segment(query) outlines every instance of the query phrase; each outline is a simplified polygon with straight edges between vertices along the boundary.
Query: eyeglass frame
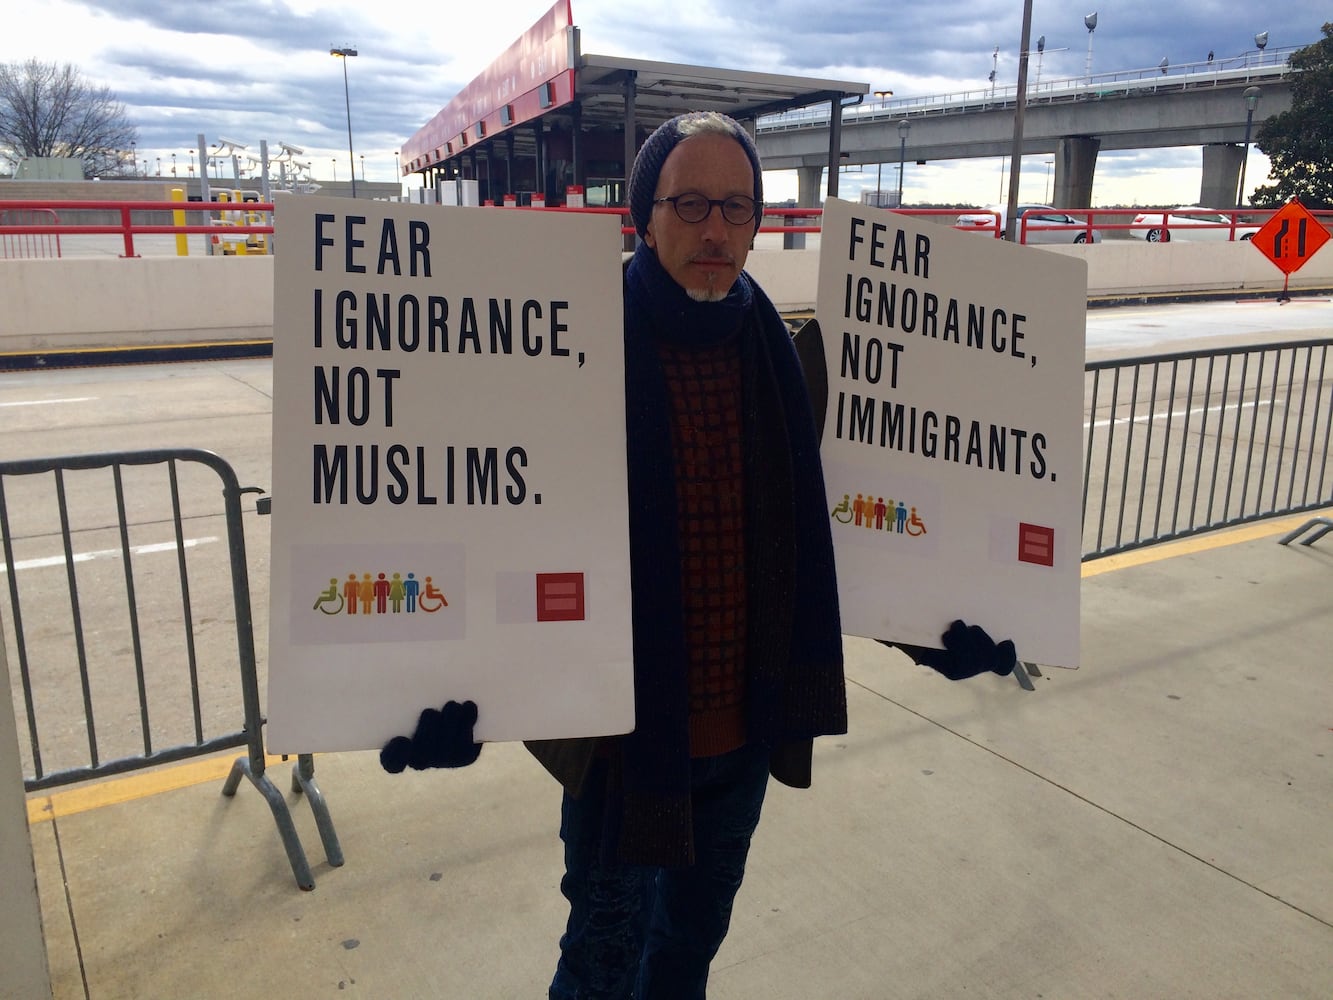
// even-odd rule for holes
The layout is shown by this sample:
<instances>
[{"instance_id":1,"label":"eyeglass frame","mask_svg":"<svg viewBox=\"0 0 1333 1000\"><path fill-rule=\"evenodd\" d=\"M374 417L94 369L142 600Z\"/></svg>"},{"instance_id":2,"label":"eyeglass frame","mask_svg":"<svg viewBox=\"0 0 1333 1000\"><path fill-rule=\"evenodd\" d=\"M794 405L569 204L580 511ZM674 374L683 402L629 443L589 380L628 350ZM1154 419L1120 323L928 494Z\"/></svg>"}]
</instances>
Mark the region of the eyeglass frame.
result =
<instances>
[{"instance_id":1,"label":"eyeglass frame","mask_svg":"<svg viewBox=\"0 0 1333 1000\"><path fill-rule=\"evenodd\" d=\"M653 199L653 204L670 203L677 217L687 224L701 224L710 217L715 206L720 212L725 223L737 226L749 224L759 217L763 207L762 203L746 195L732 195L722 199L708 199L701 192L687 191L678 195ZM708 203L707 213L695 220L685 218L681 213L679 206L680 198L696 198ZM738 200L749 202L751 206L750 215L742 221L734 221L727 215L726 204Z\"/></svg>"}]
</instances>

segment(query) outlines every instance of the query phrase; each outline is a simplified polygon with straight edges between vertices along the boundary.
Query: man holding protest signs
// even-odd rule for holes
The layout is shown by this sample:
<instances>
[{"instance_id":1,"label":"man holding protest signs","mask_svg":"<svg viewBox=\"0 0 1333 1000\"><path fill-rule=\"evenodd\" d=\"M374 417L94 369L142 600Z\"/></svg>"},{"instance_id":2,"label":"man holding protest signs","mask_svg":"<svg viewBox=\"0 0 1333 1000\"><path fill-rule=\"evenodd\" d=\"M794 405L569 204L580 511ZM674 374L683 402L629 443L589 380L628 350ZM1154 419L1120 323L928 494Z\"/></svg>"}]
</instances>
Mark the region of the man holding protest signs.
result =
<instances>
[{"instance_id":1,"label":"man holding protest signs","mask_svg":"<svg viewBox=\"0 0 1333 1000\"><path fill-rule=\"evenodd\" d=\"M794 788L810 785L813 737L846 732L847 716L837 584L815 417L790 335L771 301L742 269L762 215L762 173L754 142L736 121L716 113L690 113L669 120L650 136L638 154L629 184L630 213L641 241L625 273L626 413L636 729L622 736L532 743L528 747L565 788L561 824L566 870L561 887L571 906L550 998L704 998L709 966L724 939L770 775ZM474 761L476 706L452 704L424 712L416 734L391 741L381 753L385 768L459 766ZM997 663L995 643L960 624L970 641L915 657L951 676L970 676Z\"/></svg>"}]
</instances>

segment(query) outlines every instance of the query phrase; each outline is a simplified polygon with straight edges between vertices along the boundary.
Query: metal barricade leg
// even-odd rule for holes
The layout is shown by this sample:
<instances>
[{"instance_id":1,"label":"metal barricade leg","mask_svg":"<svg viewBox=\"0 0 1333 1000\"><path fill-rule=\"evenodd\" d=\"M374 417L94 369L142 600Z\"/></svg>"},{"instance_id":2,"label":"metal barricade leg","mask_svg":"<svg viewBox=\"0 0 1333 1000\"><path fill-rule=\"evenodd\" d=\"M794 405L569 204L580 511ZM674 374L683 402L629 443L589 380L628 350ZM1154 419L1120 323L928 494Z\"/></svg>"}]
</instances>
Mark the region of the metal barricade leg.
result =
<instances>
[{"instance_id":1,"label":"metal barricade leg","mask_svg":"<svg viewBox=\"0 0 1333 1000\"><path fill-rule=\"evenodd\" d=\"M338 838L322 792L318 787L314 779L313 766L313 754L299 754L292 772L292 791L298 794L304 793L309 802L325 852L328 863L334 867L340 867L345 862Z\"/></svg>"},{"instance_id":2,"label":"metal barricade leg","mask_svg":"<svg viewBox=\"0 0 1333 1000\"><path fill-rule=\"evenodd\" d=\"M262 762L257 769L253 765L249 756L236 758L221 793L228 797L234 796L242 776L248 778L262 793L270 806L298 886L304 891L314 890L315 882L289 810L282 794L264 772Z\"/></svg>"},{"instance_id":3,"label":"metal barricade leg","mask_svg":"<svg viewBox=\"0 0 1333 1000\"><path fill-rule=\"evenodd\" d=\"M1036 664L1019 660L1016 664L1013 673L1016 680L1023 689L1029 691L1035 691L1035 686L1031 680L1031 676L1043 676Z\"/></svg>"},{"instance_id":4,"label":"metal barricade leg","mask_svg":"<svg viewBox=\"0 0 1333 1000\"><path fill-rule=\"evenodd\" d=\"M1278 543L1285 546L1307 532L1313 531L1309 537L1303 539L1301 544L1307 546L1311 545L1326 534L1333 530L1333 519L1325 517L1316 517L1309 520L1280 539Z\"/></svg>"}]
</instances>

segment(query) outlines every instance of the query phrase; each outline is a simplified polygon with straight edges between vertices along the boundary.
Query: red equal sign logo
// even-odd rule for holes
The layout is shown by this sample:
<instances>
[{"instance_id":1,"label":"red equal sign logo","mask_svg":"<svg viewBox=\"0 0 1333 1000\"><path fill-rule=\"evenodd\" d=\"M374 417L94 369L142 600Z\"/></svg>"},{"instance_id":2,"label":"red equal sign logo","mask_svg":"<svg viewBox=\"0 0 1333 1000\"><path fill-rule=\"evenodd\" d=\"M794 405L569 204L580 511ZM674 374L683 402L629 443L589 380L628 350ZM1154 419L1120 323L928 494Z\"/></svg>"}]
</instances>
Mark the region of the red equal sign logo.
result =
<instances>
[{"instance_id":1,"label":"red equal sign logo","mask_svg":"<svg viewBox=\"0 0 1333 1000\"><path fill-rule=\"evenodd\" d=\"M585 602L584 575L580 573L538 573L536 577L536 610L538 622L567 621L585 621Z\"/></svg>"},{"instance_id":2,"label":"red equal sign logo","mask_svg":"<svg viewBox=\"0 0 1333 1000\"><path fill-rule=\"evenodd\" d=\"M1020 522L1018 544L1018 561L1053 567L1054 559L1054 529L1050 527Z\"/></svg>"}]
</instances>

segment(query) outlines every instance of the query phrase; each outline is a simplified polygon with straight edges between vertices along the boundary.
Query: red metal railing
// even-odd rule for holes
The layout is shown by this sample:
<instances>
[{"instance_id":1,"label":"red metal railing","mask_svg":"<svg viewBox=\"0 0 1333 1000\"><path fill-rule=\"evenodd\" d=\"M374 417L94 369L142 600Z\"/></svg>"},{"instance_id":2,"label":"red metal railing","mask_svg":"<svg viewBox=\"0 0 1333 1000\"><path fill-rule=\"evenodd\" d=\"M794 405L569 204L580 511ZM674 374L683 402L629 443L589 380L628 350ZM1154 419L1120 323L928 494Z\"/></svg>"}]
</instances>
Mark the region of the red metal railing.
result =
<instances>
[{"instance_id":1,"label":"red metal railing","mask_svg":"<svg viewBox=\"0 0 1333 1000\"><path fill-rule=\"evenodd\" d=\"M51 208L16 207L0 210L0 228L3 232L3 237L0 241L0 256L7 258L59 258L61 254L60 235L59 231L60 221L58 214ZM26 227L34 227L36 231L26 231Z\"/></svg>"},{"instance_id":2,"label":"red metal railing","mask_svg":"<svg viewBox=\"0 0 1333 1000\"><path fill-rule=\"evenodd\" d=\"M59 236L98 235L117 235L122 237L124 248L123 257L137 257L134 247L135 235L219 234L219 225L226 225L228 234L269 236L273 233L271 216L273 203L144 201L26 201L0 201L0 214L13 210L86 211L112 212L119 216L119 223L67 224L58 221L54 224L0 225L0 237L48 234ZM206 216L201 222L168 225L136 220L135 213L162 213L187 212ZM270 221L260 224L246 224L235 218L250 213L263 213Z\"/></svg>"},{"instance_id":3,"label":"red metal railing","mask_svg":"<svg viewBox=\"0 0 1333 1000\"><path fill-rule=\"evenodd\" d=\"M6 256L61 256L60 236L113 235L122 237L125 257L135 257L134 236L150 235L209 234L216 239L222 235L266 238L272 234L273 203L236 202L116 201L0 201L0 237ZM1229 221L1216 223L1159 221L1144 223L1109 221L1135 215L1164 216L1170 210L1060 209L1061 213L1081 221L1086 241L1094 241L1094 233L1159 230L1178 233L1183 240L1187 229L1197 233L1222 230L1234 241L1238 230L1260 226L1274 213L1271 209L1221 212ZM820 233L821 208L765 207L759 232L773 234ZM906 208L900 214L925 217L992 216L992 222L952 227L966 231L986 233L997 239L1004 234L998 211ZM510 210L612 214L624 219L621 230L626 235L634 233L625 207L521 207ZM95 224L70 224L63 222L57 212L97 211L115 213L120 221ZM186 212L202 217L198 222L163 224L139 218L144 213L167 213ZM1028 243L1029 234L1045 231L1067 230L1071 227L1037 222L1021 218L1018 241ZM1325 226L1333 227L1333 210L1313 212ZM15 252L10 253L11 241L22 239L47 241L29 244L14 243Z\"/></svg>"}]
</instances>

